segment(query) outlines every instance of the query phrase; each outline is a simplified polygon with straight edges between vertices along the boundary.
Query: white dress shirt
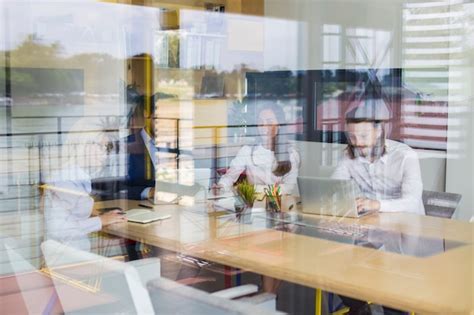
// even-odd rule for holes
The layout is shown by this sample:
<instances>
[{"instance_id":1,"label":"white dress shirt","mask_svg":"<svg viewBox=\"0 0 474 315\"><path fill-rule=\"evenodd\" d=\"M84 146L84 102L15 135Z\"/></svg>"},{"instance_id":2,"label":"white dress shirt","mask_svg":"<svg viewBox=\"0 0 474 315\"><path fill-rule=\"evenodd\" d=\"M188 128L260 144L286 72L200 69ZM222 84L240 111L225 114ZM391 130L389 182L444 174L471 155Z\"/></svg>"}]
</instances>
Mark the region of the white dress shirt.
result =
<instances>
[{"instance_id":1,"label":"white dress shirt","mask_svg":"<svg viewBox=\"0 0 474 315\"><path fill-rule=\"evenodd\" d=\"M142 129L140 133L141 136L151 160L156 170L158 162L157 159L157 149L155 145L154 139L151 138L149 134L144 130L146 129Z\"/></svg>"},{"instance_id":2,"label":"white dress shirt","mask_svg":"<svg viewBox=\"0 0 474 315\"><path fill-rule=\"evenodd\" d=\"M299 162L300 162L299 155L296 150L290 148L288 152L291 165L291 170L283 176L277 176L273 173L273 169L275 161L274 153L260 145L252 146L245 145L240 149L235 158L231 161L230 166L225 175L221 177L219 184L229 191L242 172L246 171L246 175L249 182L257 186L257 191L262 192L265 186L278 183L281 187L282 194L291 194L296 186L296 182L298 174Z\"/></svg>"},{"instance_id":3,"label":"white dress shirt","mask_svg":"<svg viewBox=\"0 0 474 315\"><path fill-rule=\"evenodd\" d=\"M78 167L68 167L61 170L51 173L45 186L45 196L44 203L47 238L51 238L80 249L88 251L90 247L89 233L99 231L102 227L101 221L99 217L91 217L94 201L90 196L91 190L91 181L90 176Z\"/></svg>"},{"instance_id":4,"label":"white dress shirt","mask_svg":"<svg viewBox=\"0 0 474 315\"><path fill-rule=\"evenodd\" d=\"M360 189L364 197L380 201L380 212L409 212L425 215L422 199L422 192L423 188L418 157L415 151L408 146L398 142L386 139L386 151L384 155L371 163L367 158L359 157L352 159L346 153L333 174L331 178L340 179L353 179Z\"/></svg>"}]
</instances>

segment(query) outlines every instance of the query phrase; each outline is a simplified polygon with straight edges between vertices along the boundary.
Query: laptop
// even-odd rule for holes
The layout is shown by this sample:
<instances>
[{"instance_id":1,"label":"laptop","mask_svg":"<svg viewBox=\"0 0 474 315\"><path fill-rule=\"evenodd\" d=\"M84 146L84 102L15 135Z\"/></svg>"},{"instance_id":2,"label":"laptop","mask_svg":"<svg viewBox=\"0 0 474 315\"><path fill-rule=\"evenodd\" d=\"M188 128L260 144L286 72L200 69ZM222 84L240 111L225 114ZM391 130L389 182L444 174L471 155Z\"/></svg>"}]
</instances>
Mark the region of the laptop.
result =
<instances>
[{"instance_id":1,"label":"laptop","mask_svg":"<svg viewBox=\"0 0 474 315\"><path fill-rule=\"evenodd\" d=\"M373 212L371 211L357 212L356 199L358 189L352 180L343 180L327 178L311 177L304 177L298 176L297 181L300 194L303 213L323 215L343 217L348 217L357 218Z\"/></svg>"},{"instance_id":2,"label":"laptop","mask_svg":"<svg viewBox=\"0 0 474 315\"><path fill-rule=\"evenodd\" d=\"M154 204L175 204L177 203L187 205L193 204L197 202L206 202L210 184L211 170L208 168L200 168L173 169L167 168L165 169L158 169L156 174Z\"/></svg>"}]
</instances>

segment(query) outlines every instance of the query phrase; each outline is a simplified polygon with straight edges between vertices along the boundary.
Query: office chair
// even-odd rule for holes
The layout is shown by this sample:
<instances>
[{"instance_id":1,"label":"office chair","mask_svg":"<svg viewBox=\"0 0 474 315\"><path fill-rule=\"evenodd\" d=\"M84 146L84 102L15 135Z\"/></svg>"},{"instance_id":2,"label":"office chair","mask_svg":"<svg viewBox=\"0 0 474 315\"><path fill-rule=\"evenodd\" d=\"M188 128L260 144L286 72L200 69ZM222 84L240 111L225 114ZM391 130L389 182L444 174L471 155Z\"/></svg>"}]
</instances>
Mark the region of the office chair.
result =
<instances>
[{"instance_id":1,"label":"office chair","mask_svg":"<svg viewBox=\"0 0 474 315\"><path fill-rule=\"evenodd\" d=\"M159 271L160 259L152 258L126 263L73 248L53 240L49 240L42 243L41 247L59 299L66 313L77 308L77 297L71 294L69 287L79 287L88 294L81 304L87 303L87 311L104 313L113 312L147 314L178 312L187 310L199 313L203 310L225 314L231 312L238 314L257 313L266 314L268 309L260 307L262 301L247 301L248 303L242 303L230 300L241 296L256 293L257 287L252 285L248 285L216 293L212 295L207 293L160 277Z\"/></svg>"},{"instance_id":2,"label":"office chair","mask_svg":"<svg viewBox=\"0 0 474 315\"><path fill-rule=\"evenodd\" d=\"M77 294L72 294L78 288L85 293L82 298L80 309L86 308L89 312L98 313L124 312L153 314L153 307L145 287L147 282L159 276L160 264L159 259L150 259L138 261L140 266L119 261L74 248L53 240L49 240L41 243L41 249L44 256L47 268L43 268L42 272L48 274L52 279L57 295L65 314L77 311Z\"/></svg>"},{"instance_id":3,"label":"office chair","mask_svg":"<svg viewBox=\"0 0 474 315\"><path fill-rule=\"evenodd\" d=\"M446 218L451 218L460 202L462 196L459 194L442 192L428 191L423 191L422 197L426 215L431 216Z\"/></svg>"}]
</instances>

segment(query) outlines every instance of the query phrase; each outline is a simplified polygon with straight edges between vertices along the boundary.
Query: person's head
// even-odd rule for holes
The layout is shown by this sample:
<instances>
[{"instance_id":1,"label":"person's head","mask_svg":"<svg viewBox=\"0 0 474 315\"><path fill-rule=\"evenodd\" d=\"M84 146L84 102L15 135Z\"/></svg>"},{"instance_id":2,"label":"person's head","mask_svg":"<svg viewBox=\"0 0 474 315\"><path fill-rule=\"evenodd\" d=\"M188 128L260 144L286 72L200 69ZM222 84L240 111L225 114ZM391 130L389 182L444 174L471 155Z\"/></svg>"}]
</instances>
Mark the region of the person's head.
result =
<instances>
[{"instance_id":1,"label":"person's head","mask_svg":"<svg viewBox=\"0 0 474 315\"><path fill-rule=\"evenodd\" d=\"M128 122L128 127L132 133L138 132L142 129L145 128L150 135L150 136L154 136L155 126L155 97L150 97L149 104L145 104L145 97L141 96L135 103L130 104L132 107L129 113ZM150 106L147 110L146 106Z\"/></svg>"},{"instance_id":2,"label":"person's head","mask_svg":"<svg viewBox=\"0 0 474 315\"><path fill-rule=\"evenodd\" d=\"M147 53L141 53L133 56L127 59L128 75L128 86L133 88L134 91L140 95L152 95L152 88L153 84L152 80L152 76L150 76L150 72L153 66L153 56Z\"/></svg>"},{"instance_id":3,"label":"person's head","mask_svg":"<svg viewBox=\"0 0 474 315\"><path fill-rule=\"evenodd\" d=\"M346 135L348 144L347 151L351 158L361 157L372 158L370 159L381 157L385 152L385 122L389 120L389 112L383 100L369 100L355 107L346 114Z\"/></svg>"},{"instance_id":4,"label":"person's head","mask_svg":"<svg viewBox=\"0 0 474 315\"><path fill-rule=\"evenodd\" d=\"M117 151L118 137L116 129L120 126L104 126L103 123L91 121L86 118L82 118L74 124L70 128L66 139L62 145L61 150L62 161L59 167L64 168L75 166L79 167L90 175L96 175L103 170L106 165L110 154Z\"/></svg>"},{"instance_id":5,"label":"person's head","mask_svg":"<svg viewBox=\"0 0 474 315\"><path fill-rule=\"evenodd\" d=\"M268 102L260 103L257 109L257 124L258 134L262 140L272 139L276 139L279 135L283 125L285 124L285 116L283 111L281 107L277 104Z\"/></svg>"},{"instance_id":6,"label":"person's head","mask_svg":"<svg viewBox=\"0 0 474 315\"><path fill-rule=\"evenodd\" d=\"M269 107L260 111L258 115L257 127L259 136L263 139L274 139L277 137L279 129L279 122L274 111Z\"/></svg>"},{"instance_id":7,"label":"person's head","mask_svg":"<svg viewBox=\"0 0 474 315\"><path fill-rule=\"evenodd\" d=\"M279 105L274 102L261 102L257 108L257 126L260 142L266 144L270 143L271 144L269 149L274 152L276 164L273 167L273 173L277 176L283 176L291 170L291 163L289 159L288 146L288 140L284 131L286 122L283 110Z\"/></svg>"},{"instance_id":8,"label":"person's head","mask_svg":"<svg viewBox=\"0 0 474 315\"><path fill-rule=\"evenodd\" d=\"M129 106L128 123L130 129L135 132L145 128L150 135L154 136L154 121L155 103L157 100L158 94L153 94L153 82L149 72L153 64L153 57L147 53L140 53L128 59L128 68L130 75L126 91L127 102Z\"/></svg>"}]
</instances>

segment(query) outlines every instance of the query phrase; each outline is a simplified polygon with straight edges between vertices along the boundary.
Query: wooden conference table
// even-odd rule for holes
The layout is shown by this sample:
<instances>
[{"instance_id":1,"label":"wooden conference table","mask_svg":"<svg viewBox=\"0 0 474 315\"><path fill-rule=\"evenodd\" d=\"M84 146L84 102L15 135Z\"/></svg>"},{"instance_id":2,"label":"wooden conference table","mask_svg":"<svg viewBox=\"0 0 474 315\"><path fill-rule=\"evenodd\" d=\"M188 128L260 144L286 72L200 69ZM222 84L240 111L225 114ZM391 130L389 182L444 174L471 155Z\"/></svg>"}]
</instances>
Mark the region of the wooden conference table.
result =
<instances>
[{"instance_id":1,"label":"wooden conference table","mask_svg":"<svg viewBox=\"0 0 474 315\"><path fill-rule=\"evenodd\" d=\"M170 219L149 224L123 223L108 226L104 231L111 234L263 275L400 309L423 313L441 313L446 314L459 313L474 314L474 292L474 224L452 220L401 213L383 213L358 219L340 218L330 220L337 220L339 225L360 226L371 235L363 241L346 241L352 237L332 238L311 227L312 222L329 219L312 215L298 215L299 219L310 223L308 227L265 219L265 210L237 218L234 214L208 213L205 205L186 207L175 205L159 205L154 208L161 213L171 215ZM137 207L138 201L116 200L96 203L96 208L116 206L126 209Z\"/></svg>"}]
</instances>

